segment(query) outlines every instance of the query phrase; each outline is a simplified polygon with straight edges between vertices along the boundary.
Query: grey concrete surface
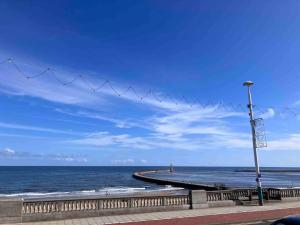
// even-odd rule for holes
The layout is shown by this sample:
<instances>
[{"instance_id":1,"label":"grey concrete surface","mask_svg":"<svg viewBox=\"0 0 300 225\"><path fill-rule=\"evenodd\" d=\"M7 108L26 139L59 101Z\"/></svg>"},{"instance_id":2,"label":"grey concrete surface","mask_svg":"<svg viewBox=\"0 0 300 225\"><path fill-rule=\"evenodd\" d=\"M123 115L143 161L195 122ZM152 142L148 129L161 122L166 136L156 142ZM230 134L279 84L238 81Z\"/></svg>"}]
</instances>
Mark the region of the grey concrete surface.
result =
<instances>
[{"instance_id":1,"label":"grey concrete surface","mask_svg":"<svg viewBox=\"0 0 300 225\"><path fill-rule=\"evenodd\" d=\"M22 211L23 199L19 198L8 199L6 198L1 198L0 201L0 224L11 223L15 223L22 222Z\"/></svg>"}]
</instances>

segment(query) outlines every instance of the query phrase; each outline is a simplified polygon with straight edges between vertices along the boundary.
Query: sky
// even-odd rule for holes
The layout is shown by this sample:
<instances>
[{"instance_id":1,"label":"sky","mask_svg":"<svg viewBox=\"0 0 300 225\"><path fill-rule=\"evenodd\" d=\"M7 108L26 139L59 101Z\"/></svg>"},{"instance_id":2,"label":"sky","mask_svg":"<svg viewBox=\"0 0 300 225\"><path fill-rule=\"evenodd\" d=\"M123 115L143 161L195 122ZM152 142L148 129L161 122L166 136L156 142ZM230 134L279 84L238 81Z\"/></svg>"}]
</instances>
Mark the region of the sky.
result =
<instances>
[{"instance_id":1,"label":"sky","mask_svg":"<svg viewBox=\"0 0 300 225\"><path fill-rule=\"evenodd\" d=\"M55 1L17 1L1 0L0 7L0 165L10 166L23 165L118 166L166 166L172 163L176 166L254 166L250 125L247 110L247 89L241 84L248 79L254 82L252 89L255 118L263 118L267 147L257 149L261 166L300 166L300 92L298 87L300 68L300 2L296 0L281 1L277 0L262 1L258 0L201 0L150 0Z\"/></svg>"}]
</instances>

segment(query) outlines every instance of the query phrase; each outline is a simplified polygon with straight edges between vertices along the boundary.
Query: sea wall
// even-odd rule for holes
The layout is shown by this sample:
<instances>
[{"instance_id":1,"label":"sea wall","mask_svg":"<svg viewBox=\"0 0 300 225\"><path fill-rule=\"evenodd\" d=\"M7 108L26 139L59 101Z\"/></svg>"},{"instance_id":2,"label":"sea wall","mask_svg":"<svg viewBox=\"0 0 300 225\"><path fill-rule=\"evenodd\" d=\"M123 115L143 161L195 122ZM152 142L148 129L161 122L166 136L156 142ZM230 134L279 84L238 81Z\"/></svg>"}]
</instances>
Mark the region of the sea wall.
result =
<instances>
[{"instance_id":1,"label":"sea wall","mask_svg":"<svg viewBox=\"0 0 300 225\"><path fill-rule=\"evenodd\" d=\"M86 197L50 199L9 199L11 198L0 199L0 224L13 223L58 220L63 219L91 217L109 215L116 215L134 213L141 213L157 211L185 210L189 209L228 206L232 206L258 199L257 192L255 189L237 189L233 190L220 190L216 191L192 190L184 194L178 194L178 192L172 192L157 194L150 193L146 194L133 196L107 197L90 198ZM265 200L294 201L300 199L300 189L296 188L275 189L271 188L263 190Z\"/></svg>"},{"instance_id":2,"label":"sea wall","mask_svg":"<svg viewBox=\"0 0 300 225\"><path fill-rule=\"evenodd\" d=\"M153 174L163 172L169 172L169 170L155 170L153 171L149 171L135 172L132 176L136 179L141 180L145 182L153 183L161 185L171 185L175 187L180 187L191 190L203 190L210 191L222 189L224 188L220 187L219 187L211 185L195 183L186 182L182 181L177 181L166 179L162 179L149 176L146 175Z\"/></svg>"}]
</instances>

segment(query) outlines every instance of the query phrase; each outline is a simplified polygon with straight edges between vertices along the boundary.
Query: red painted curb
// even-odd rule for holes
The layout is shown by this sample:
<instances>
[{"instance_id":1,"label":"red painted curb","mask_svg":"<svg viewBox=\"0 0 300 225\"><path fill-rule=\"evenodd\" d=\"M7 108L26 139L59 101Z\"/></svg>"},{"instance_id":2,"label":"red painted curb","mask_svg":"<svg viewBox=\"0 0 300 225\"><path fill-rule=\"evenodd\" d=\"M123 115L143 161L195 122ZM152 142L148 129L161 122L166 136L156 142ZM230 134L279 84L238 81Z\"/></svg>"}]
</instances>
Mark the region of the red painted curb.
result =
<instances>
[{"instance_id":1,"label":"red painted curb","mask_svg":"<svg viewBox=\"0 0 300 225\"><path fill-rule=\"evenodd\" d=\"M282 209L263 211L250 212L236 213L225 214L213 215L193 217L171 219L157 220L146 221L138 222L122 223L122 225L204 225L219 224L230 223L249 222L259 220L275 219L290 215L300 214L300 208L289 208L287 209Z\"/></svg>"}]
</instances>

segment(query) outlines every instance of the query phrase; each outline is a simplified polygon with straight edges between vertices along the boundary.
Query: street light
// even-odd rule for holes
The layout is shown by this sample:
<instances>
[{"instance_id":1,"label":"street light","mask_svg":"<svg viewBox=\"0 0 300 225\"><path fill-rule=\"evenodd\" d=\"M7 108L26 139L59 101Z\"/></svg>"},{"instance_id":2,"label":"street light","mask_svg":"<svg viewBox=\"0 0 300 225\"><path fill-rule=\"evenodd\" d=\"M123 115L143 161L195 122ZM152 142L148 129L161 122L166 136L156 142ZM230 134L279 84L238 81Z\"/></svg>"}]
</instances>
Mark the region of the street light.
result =
<instances>
[{"instance_id":1,"label":"street light","mask_svg":"<svg viewBox=\"0 0 300 225\"><path fill-rule=\"evenodd\" d=\"M254 83L251 81L247 81L243 83L243 86L247 86L248 88L248 104L250 120L251 127L252 133L253 148L255 165L256 169L256 178L257 188L259 200L259 205L262 206L263 204L263 197L261 183L261 179L260 181L261 176L260 172L258 159L257 152L257 142L256 137L255 122L253 114L253 109L251 93L250 88Z\"/></svg>"}]
</instances>

